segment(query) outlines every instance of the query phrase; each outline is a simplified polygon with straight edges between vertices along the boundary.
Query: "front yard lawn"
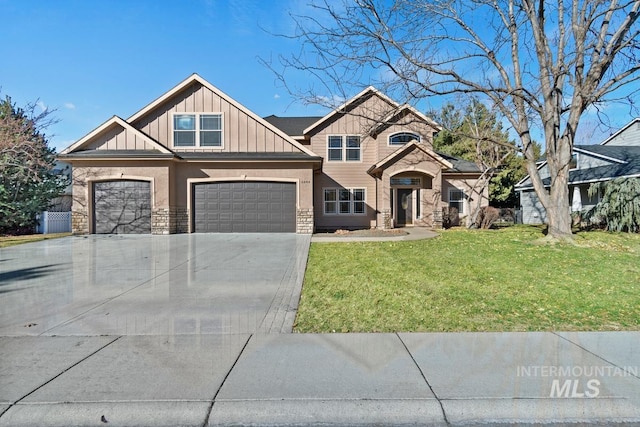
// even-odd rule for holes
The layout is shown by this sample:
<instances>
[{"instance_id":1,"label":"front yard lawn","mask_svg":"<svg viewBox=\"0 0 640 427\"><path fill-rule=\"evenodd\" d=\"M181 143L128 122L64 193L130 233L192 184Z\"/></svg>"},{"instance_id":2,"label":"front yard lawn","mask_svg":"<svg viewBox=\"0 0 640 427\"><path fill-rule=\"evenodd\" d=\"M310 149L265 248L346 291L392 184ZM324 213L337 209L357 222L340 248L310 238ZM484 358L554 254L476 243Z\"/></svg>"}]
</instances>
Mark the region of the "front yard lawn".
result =
<instances>
[{"instance_id":1,"label":"front yard lawn","mask_svg":"<svg viewBox=\"0 0 640 427\"><path fill-rule=\"evenodd\" d=\"M70 233L55 233L53 234L34 234L30 235L10 236L0 236L0 248L12 246L20 244L38 241L52 239L69 236L72 234Z\"/></svg>"},{"instance_id":2,"label":"front yard lawn","mask_svg":"<svg viewBox=\"0 0 640 427\"><path fill-rule=\"evenodd\" d=\"M517 226L498 230L467 230L459 229L444 231L440 237L423 241L344 243L312 243L295 329L299 332L477 331L627 330L640 330L640 235L597 232L580 233L576 235L576 245L538 245L533 243L543 236L540 227Z\"/></svg>"}]
</instances>

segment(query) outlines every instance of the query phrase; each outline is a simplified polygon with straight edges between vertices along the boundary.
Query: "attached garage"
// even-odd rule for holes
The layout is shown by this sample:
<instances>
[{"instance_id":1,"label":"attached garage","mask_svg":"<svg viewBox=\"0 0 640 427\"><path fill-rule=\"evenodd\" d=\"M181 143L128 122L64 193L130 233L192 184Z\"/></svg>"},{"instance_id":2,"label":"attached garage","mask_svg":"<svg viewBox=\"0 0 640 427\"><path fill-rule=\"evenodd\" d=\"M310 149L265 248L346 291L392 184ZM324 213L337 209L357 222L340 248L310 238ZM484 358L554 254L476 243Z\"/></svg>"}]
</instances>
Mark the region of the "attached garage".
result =
<instances>
[{"instance_id":1,"label":"attached garage","mask_svg":"<svg viewBox=\"0 0 640 427\"><path fill-rule=\"evenodd\" d=\"M151 193L150 182L146 181L122 180L113 180L93 183L94 233L103 234L144 234L151 233Z\"/></svg>"},{"instance_id":2,"label":"attached garage","mask_svg":"<svg viewBox=\"0 0 640 427\"><path fill-rule=\"evenodd\" d=\"M194 184L193 189L193 228L195 232L230 232L239 233L262 232L296 232L296 184L287 182L266 182L242 181L240 182L221 182Z\"/></svg>"}]
</instances>

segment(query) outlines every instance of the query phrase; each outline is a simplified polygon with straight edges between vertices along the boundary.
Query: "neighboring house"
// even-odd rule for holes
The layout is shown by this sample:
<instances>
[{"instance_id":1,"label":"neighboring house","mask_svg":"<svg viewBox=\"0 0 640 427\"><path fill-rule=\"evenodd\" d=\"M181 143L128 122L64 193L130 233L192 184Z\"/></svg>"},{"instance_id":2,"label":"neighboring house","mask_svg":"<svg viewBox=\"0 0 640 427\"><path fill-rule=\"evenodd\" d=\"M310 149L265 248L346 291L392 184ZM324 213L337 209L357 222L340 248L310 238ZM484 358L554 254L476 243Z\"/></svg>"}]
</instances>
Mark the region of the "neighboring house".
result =
<instances>
[{"instance_id":1,"label":"neighboring house","mask_svg":"<svg viewBox=\"0 0 640 427\"><path fill-rule=\"evenodd\" d=\"M467 214L479 173L475 164L436 153L432 149L432 136L440 129L437 124L411 107L398 104L373 88L368 88L336 110L323 117L259 117L200 77L194 74L126 120L115 116L63 151L58 158L72 164L74 178L73 233L148 233L161 234L195 232L287 232L310 233L317 229L358 228L387 228L415 225L438 227L441 223L442 206L456 206L463 217ZM487 205L486 191L479 196L482 204Z\"/></svg>"},{"instance_id":2,"label":"neighboring house","mask_svg":"<svg viewBox=\"0 0 640 427\"><path fill-rule=\"evenodd\" d=\"M617 132L598 145L574 145L574 161L575 167L569 171L569 189L571 210L575 212L594 207L600 201L600 195L588 197L588 188L592 183L606 181L622 177L640 177L640 117L633 120ZM529 175L515 186L520 195L523 223L528 224L541 224L547 222L546 212L535 193ZM545 185L550 186L549 174L546 162L539 163L538 169Z\"/></svg>"},{"instance_id":3,"label":"neighboring house","mask_svg":"<svg viewBox=\"0 0 640 427\"><path fill-rule=\"evenodd\" d=\"M57 160L53 169L53 175L62 176L68 183L61 195L51 200L51 205L48 210L50 212L70 212L72 208L72 184L71 180L72 172L72 168L71 164Z\"/></svg>"}]
</instances>

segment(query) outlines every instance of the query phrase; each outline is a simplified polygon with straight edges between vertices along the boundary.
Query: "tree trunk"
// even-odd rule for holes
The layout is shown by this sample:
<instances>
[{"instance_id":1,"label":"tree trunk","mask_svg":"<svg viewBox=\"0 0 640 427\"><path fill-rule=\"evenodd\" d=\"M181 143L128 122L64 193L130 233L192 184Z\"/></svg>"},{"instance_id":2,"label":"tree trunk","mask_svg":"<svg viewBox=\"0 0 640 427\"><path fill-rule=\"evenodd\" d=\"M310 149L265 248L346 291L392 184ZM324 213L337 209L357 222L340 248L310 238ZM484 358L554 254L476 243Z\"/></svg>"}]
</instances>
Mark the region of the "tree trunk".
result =
<instances>
[{"instance_id":1,"label":"tree trunk","mask_svg":"<svg viewBox=\"0 0 640 427\"><path fill-rule=\"evenodd\" d=\"M551 179L548 202L549 206L545 207L547 211L548 231L548 237L553 240L568 241L573 241L571 226L572 225L569 201L568 180L569 182L569 172L572 155L572 139L570 135L565 135L557 141L548 138L546 143L552 147L547 150L548 166Z\"/></svg>"},{"instance_id":2,"label":"tree trunk","mask_svg":"<svg viewBox=\"0 0 640 427\"><path fill-rule=\"evenodd\" d=\"M572 239L572 232L571 228L572 224L570 210L568 188L566 181L564 183L558 182L563 180L556 180L551 189L550 200L551 202L549 207L547 207L548 235L550 239L566 241Z\"/></svg>"}]
</instances>

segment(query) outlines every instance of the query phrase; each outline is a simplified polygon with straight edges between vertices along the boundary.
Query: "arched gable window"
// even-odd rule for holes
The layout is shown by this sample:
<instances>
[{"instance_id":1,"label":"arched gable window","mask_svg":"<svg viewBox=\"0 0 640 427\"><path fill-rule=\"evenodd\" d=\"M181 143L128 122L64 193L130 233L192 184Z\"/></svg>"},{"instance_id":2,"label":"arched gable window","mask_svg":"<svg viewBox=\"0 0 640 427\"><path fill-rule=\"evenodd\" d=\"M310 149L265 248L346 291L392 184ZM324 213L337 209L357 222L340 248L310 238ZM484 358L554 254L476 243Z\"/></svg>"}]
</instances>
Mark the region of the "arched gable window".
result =
<instances>
[{"instance_id":1,"label":"arched gable window","mask_svg":"<svg viewBox=\"0 0 640 427\"><path fill-rule=\"evenodd\" d=\"M422 138L418 134L407 132L399 132L389 136L389 145L403 145L413 140L420 142Z\"/></svg>"}]
</instances>

